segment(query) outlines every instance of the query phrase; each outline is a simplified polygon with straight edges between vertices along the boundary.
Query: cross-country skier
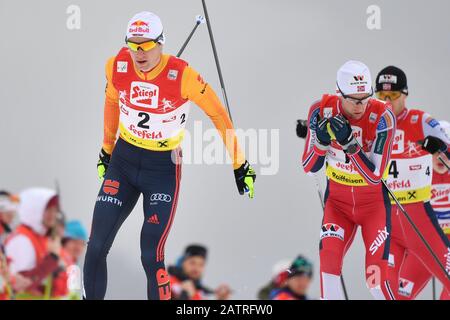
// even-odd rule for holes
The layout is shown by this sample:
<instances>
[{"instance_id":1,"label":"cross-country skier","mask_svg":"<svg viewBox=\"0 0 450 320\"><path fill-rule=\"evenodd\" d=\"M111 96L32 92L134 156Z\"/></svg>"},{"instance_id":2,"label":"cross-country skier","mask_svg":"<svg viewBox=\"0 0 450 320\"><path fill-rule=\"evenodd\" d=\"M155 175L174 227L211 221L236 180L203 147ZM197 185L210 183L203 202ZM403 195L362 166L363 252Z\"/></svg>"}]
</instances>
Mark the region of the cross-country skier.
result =
<instances>
[{"instance_id":1,"label":"cross-country skier","mask_svg":"<svg viewBox=\"0 0 450 320\"><path fill-rule=\"evenodd\" d=\"M408 94L407 78L405 73L400 69L394 66L389 66L380 71L376 79L376 94L380 99L390 102L397 119L397 129L395 135L393 149L387 175L387 184L409 215L429 244L444 266L446 266L449 247L449 242L438 223L430 202L433 171L432 154L438 154L447 152L450 141L438 121L422 110L406 108L406 101ZM397 299L414 298L419 289L411 279L399 275L405 256L413 255L419 258L426 266L444 285L449 291L450 282L419 237L407 219L392 201L392 237L389 264L389 277L392 289Z\"/></svg>"},{"instance_id":2,"label":"cross-country skier","mask_svg":"<svg viewBox=\"0 0 450 320\"><path fill-rule=\"evenodd\" d=\"M337 73L337 95L325 95L311 106L308 117L309 128L303 155L303 166L306 172L317 173L327 163L326 173L328 180L325 198L325 208L320 237L320 274L322 299L344 299L340 278L342 270L343 259L352 242L358 226L361 226L366 252L366 280L372 294L376 299L394 299L387 277L387 266L390 238L390 205L388 195L380 182L384 171L389 161L396 124L395 117L388 104L372 98L373 91L370 71L366 65L357 61L349 61L342 66Z\"/></svg>"},{"instance_id":3,"label":"cross-country skier","mask_svg":"<svg viewBox=\"0 0 450 320\"><path fill-rule=\"evenodd\" d=\"M141 194L144 198L144 220L141 232L141 259L147 278L147 294L149 299L171 299L169 279L164 262L165 244L175 215L180 189L181 167L181 144L189 111L189 102L193 101L209 116L222 137L232 160L237 187L240 194L247 192L252 199L254 193L253 186L256 175L240 150L231 121L225 109L211 87L187 62L162 52L165 39L160 18L151 12L142 12L135 15L129 22L126 35L126 47L122 48L116 56L108 60L106 67L107 82L104 117L104 139L98 164L98 173L103 182L96 203L84 269L84 288L87 299L103 299L106 291L107 279L106 257L118 230L132 210ZM120 138L115 138L119 130Z\"/></svg>"}]
</instances>

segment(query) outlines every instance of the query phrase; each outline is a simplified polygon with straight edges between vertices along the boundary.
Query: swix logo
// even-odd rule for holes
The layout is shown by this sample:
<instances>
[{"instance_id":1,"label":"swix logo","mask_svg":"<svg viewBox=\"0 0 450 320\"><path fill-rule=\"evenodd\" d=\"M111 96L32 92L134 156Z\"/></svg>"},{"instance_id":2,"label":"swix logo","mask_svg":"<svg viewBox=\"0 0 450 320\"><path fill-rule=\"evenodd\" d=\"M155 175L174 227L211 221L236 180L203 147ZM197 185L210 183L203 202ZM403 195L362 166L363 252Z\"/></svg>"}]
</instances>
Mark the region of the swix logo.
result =
<instances>
[{"instance_id":1,"label":"swix logo","mask_svg":"<svg viewBox=\"0 0 450 320\"><path fill-rule=\"evenodd\" d=\"M415 171L420 170L422 169L422 165L418 164L419 165L410 165L409 168L410 171Z\"/></svg>"},{"instance_id":2,"label":"swix logo","mask_svg":"<svg viewBox=\"0 0 450 320\"><path fill-rule=\"evenodd\" d=\"M395 180L391 182L388 183L388 187L393 191L401 189L407 189L411 188L411 182L408 178L407 180Z\"/></svg>"},{"instance_id":3,"label":"swix logo","mask_svg":"<svg viewBox=\"0 0 450 320\"><path fill-rule=\"evenodd\" d=\"M147 139L158 140L162 139L162 133L161 131L157 132L149 132L145 130L141 130L136 127L135 125L131 124L128 128L130 132L131 132L136 136L143 139Z\"/></svg>"},{"instance_id":4,"label":"swix logo","mask_svg":"<svg viewBox=\"0 0 450 320\"><path fill-rule=\"evenodd\" d=\"M365 86L357 86L357 92L365 92Z\"/></svg>"},{"instance_id":5,"label":"swix logo","mask_svg":"<svg viewBox=\"0 0 450 320\"><path fill-rule=\"evenodd\" d=\"M327 223L322 226L321 231L320 238L321 240L328 237L335 238L337 238L343 241L344 241L345 230L343 228L336 224Z\"/></svg>"},{"instance_id":6,"label":"swix logo","mask_svg":"<svg viewBox=\"0 0 450 320\"><path fill-rule=\"evenodd\" d=\"M382 230L378 230L378 234L377 236L369 248L371 255L374 255L383 244L386 240L388 238L389 234L387 230L387 227L386 227Z\"/></svg>"},{"instance_id":7,"label":"swix logo","mask_svg":"<svg viewBox=\"0 0 450 320\"><path fill-rule=\"evenodd\" d=\"M364 75L356 75L358 76L354 76L354 80L357 81L364 81Z\"/></svg>"},{"instance_id":8,"label":"swix logo","mask_svg":"<svg viewBox=\"0 0 450 320\"><path fill-rule=\"evenodd\" d=\"M149 33L150 31L149 24L143 21L139 20L130 25L130 27L128 31L130 33L134 33L132 34L139 33L137 34Z\"/></svg>"},{"instance_id":9,"label":"swix logo","mask_svg":"<svg viewBox=\"0 0 450 320\"><path fill-rule=\"evenodd\" d=\"M171 292L169 276L167 272L164 268L157 270L156 276L159 294L160 301L161 300L170 300L171 298Z\"/></svg>"},{"instance_id":10,"label":"swix logo","mask_svg":"<svg viewBox=\"0 0 450 320\"><path fill-rule=\"evenodd\" d=\"M408 297L410 297L412 293L414 285L414 282L411 281L403 278L399 278L399 286L398 293L403 296Z\"/></svg>"},{"instance_id":11,"label":"swix logo","mask_svg":"<svg viewBox=\"0 0 450 320\"><path fill-rule=\"evenodd\" d=\"M392 153L395 154L402 154L404 151L404 131L399 129L397 129L393 140L393 144Z\"/></svg>"},{"instance_id":12,"label":"swix logo","mask_svg":"<svg viewBox=\"0 0 450 320\"><path fill-rule=\"evenodd\" d=\"M158 214L153 214L147 221L148 223L153 224L159 225L160 224L159 219L157 215Z\"/></svg>"},{"instance_id":13,"label":"swix logo","mask_svg":"<svg viewBox=\"0 0 450 320\"><path fill-rule=\"evenodd\" d=\"M130 98L130 102L134 105L141 107L154 109L158 109L159 87L155 85L150 83L140 82L131 82Z\"/></svg>"},{"instance_id":14,"label":"swix logo","mask_svg":"<svg viewBox=\"0 0 450 320\"><path fill-rule=\"evenodd\" d=\"M105 180L103 187L103 192L109 195L115 195L118 193L120 185L120 182L113 180Z\"/></svg>"}]
</instances>

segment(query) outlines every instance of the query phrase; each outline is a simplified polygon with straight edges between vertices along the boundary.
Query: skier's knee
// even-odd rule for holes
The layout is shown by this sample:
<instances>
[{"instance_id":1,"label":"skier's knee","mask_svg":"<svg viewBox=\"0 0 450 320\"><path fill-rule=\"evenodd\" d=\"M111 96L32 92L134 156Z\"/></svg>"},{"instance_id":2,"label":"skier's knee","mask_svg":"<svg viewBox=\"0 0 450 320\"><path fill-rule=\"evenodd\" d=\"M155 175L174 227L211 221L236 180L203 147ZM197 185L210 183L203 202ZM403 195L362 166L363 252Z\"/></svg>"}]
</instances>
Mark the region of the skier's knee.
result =
<instances>
[{"instance_id":1,"label":"skier's knee","mask_svg":"<svg viewBox=\"0 0 450 320\"><path fill-rule=\"evenodd\" d=\"M343 258L342 254L333 250L326 249L322 249L321 251L320 249L320 258L321 272L329 273L330 274L339 275L341 274L342 266L342 262Z\"/></svg>"}]
</instances>

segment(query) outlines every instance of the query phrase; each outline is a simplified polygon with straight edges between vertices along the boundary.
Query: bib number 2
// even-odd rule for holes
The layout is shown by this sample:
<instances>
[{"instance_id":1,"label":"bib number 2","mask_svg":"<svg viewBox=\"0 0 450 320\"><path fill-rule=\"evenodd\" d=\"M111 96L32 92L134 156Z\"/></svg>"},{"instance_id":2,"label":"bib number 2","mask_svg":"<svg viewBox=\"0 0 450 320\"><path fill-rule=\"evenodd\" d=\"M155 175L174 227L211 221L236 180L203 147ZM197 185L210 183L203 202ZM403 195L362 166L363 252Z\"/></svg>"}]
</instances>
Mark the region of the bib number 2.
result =
<instances>
[{"instance_id":1,"label":"bib number 2","mask_svg":"<svg viewBox=\"0 0 450 320\"><path fill-rule=\"evenodd\" d=\"M138 115L139 119L140 117L141 119L138 123L138 127L142 128L143 129L150 129L150 126L146 124L148 123L150 119L150 115L148 113L144 112L140 112Z\"/></svg>"}]
</instances>

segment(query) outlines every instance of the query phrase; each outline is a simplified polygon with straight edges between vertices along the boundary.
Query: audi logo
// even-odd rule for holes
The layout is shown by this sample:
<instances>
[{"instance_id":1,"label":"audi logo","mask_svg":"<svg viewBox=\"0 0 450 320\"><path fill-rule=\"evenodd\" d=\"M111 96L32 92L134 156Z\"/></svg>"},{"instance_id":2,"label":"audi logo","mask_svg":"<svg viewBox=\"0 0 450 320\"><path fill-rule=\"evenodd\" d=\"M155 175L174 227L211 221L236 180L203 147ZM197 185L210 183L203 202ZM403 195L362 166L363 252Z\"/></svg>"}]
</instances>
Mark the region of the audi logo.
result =
<instances>
[{"instance_id":1,"label":"audi logo","mask_svg":"<svg viewBox=\"0 0 450 320\"><path fill-rule=\"evenodd\" d=\"M158 201L167 202L171 202L172 199L170 195L161 193L154 193L156 194L152 194L150 198L150 201Z\"/></svg>"}]
</instances>

